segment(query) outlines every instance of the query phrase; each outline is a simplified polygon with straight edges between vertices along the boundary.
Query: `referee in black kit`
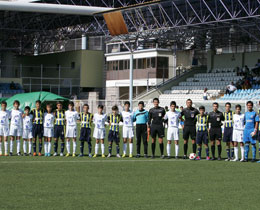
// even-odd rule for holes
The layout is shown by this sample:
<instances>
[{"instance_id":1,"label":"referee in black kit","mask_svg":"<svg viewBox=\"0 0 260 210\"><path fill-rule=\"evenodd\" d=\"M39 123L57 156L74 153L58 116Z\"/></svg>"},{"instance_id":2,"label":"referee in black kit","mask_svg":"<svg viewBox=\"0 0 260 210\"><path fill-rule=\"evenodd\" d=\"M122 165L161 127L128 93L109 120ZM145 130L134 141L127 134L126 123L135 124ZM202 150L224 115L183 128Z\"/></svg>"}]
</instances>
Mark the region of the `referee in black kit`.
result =
<instances>
[{"instance_id":1,"label":"referee in black kit","mask_svg":"<svg viewBox=\"0 0 260 210\"><path fill-rule=\"evenodd\" d=\"M208 120L210 124L210 128L209 133L211 144L212 160L216 160L215 155L215 144L217 140L218 154L218 160L221 160L221 153L222 149L221 145L222 135L222 131L221 127L222 125L222 121L224 121L224 117L223 113L218 110L219 104L216 102L214 102L213 105L213 111L209 113L208 118Z\"/></svg>"},{"instance_id":2,"label":"referee in black kit","mask_svg":"<svg viewBox=\"0 0 260 210\"><path fill-rule=\"evenodd\" d=\"M164 150L163 137L165 136L164 131L164 127L163 125L165 113L166 113L164 108L159 106L159 100L158 98L154 98L153 101L154 107L149 110L148 125L151 132L152 142L152 154L151 158L155 158L156 136L158 135L159 146L160 145L161 158L164 158Z\"/></svg>"},{"instance_id":3,"label":"referee in black kit","mask_svg":"<svg viewBox=\"0 0 260 210\"><path fill-rule=\"evenodd\" d=\"M192 142L193 149L193 153L196 153L196 115L200 114L199 113L199 112L196 108L192 107L192 101L191 99L187 99L186 104L187 107L182 110L181 115L182 116L184 116L183 134L184 144L184 155L183 159L187 159L188 143L189 137L191 138Z\"/></svg>"}]
</instances>

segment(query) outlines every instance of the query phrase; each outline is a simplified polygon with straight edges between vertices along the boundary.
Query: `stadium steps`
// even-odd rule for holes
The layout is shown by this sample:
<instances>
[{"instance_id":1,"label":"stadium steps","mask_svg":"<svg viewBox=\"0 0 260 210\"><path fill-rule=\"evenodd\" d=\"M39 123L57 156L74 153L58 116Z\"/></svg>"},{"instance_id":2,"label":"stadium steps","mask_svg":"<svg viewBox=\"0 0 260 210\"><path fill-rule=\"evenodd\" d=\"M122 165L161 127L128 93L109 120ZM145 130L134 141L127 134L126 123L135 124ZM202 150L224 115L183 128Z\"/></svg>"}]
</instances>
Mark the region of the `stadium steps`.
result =
<instances>
[{"instance_id":1,"label":"stadium steps","mask_svg":"<svg viewBox=\"0 0 260 210\"><path fill-rule=\"evenodd\" d=\"M159 84L155 87L151 88L147 93L146 91L140 94L136 97L133 99L136 101L144 100L145 101L155 97L159 97L165 91L170 89L175 86L177 86L182 82L186 81L186 79L192 77L196 74L202 73L206 73L207 71L207 70L206 66L202 66L200 67L193 67L192 69L185 73L181 75L175 77L168 80L163 83Z\"/></svg>"}]
</instances>

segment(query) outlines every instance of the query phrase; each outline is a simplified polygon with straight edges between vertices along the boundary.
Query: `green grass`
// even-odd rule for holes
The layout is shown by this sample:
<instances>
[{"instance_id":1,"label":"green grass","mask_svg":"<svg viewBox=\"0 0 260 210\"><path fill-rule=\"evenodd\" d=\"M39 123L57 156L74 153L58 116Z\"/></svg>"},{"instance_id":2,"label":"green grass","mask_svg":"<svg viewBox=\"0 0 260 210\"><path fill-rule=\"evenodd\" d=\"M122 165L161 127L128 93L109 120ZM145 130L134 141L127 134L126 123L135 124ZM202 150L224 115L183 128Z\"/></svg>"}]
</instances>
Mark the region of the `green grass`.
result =
<instances>
[{"instance_id":1,"label":"green grass","mask_svg":"<svg viewBox=\"0 0 260 210\"><path fill-rule=\"evenodd\" d=\"M91 159L87 157L80 158L50 157L14 157L0 157L0 172L1 176L0 183L0 209L90 209L94 210L119 209L125 210L144 209L154 210L161 209L196 209L200 210L223 209L259 209L260 202L258 198L259 187L258 178L260 164L218 161L204 161L176 160L146 159L142 158L138 159L121 159L113 158L109 159L95 158ZM182 139L181 142L180 151L182 156ZM157 144L157 153L159 156L159 148ZM223 158L225 155L225 151L223 146Z\"/></svg>"}]
</instances>

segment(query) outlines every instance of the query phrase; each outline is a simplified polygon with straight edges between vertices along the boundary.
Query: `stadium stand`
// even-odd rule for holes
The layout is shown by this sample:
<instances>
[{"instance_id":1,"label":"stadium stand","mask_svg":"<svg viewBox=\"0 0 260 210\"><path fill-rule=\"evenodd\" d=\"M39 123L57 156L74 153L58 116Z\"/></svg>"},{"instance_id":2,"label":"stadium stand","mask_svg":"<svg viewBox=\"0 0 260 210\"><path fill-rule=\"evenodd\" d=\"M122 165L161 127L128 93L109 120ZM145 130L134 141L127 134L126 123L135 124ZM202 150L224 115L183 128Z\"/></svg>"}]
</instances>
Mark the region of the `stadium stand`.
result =
<instances>
[{"instance_id":1,"label":"stadium stand","mask_svg":"<svg viewBox=\"0 0 260 210\"><path fill-rule=\"evenodd\" d=\"M0 83L0 93L2 96L3 97L9 97L15 95L13 94L24 93L24 91L19 83L14 83L14 89L11 89L10 84L11 83Z\"/></svg>"},{"instance_id":2,"label":"stadium stand","mask_svg":"<svg viewBox=\"0 0 260 210\"><path fill-rule=\"evenodd\" d=\"M260 87L259 85L255 85L252 89L246 89L248 90L240 89L235 91L234 93L230 94L226 94L221 98L218 100L230 100L228 101L235 100L259 100L260 98Z\"/></svg>"},{"instance_id":3,"label":"stadium stand","mask_svg":"<svg viewBox=\"0 0 260 210\"><path fill-rule=\"evenodd\" d=\"M161 100L165 100L169 99L169 101L175 99L175 100L180 99L186 99L190 98L193 100L203 100L203 95L205 87L209 90L207 91L208 95L208 99L214 99L220 96L220 94L223 94L227 85L228 85L232 82L236 83L243 76L237 76L237 73L233 69L229 68L224 68L222 69L213 69L211 72L195 74L194 77L188 78L184 82L180 82L178 86L173 86L170 90L166 90L160 97Z\"/></svg>"}]
</instances>

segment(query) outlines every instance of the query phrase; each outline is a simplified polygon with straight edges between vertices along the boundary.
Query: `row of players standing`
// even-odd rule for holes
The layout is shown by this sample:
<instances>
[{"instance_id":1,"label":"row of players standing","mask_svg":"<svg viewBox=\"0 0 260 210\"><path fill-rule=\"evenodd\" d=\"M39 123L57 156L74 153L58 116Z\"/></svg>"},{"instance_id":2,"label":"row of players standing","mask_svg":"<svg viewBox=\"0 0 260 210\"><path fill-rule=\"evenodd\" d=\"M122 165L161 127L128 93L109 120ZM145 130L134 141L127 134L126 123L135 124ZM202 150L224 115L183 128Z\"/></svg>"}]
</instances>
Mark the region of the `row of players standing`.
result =
<instances>
[{"instance_id":1,"label":"row of players standing","mask_svg":"<svg viewBox=\"0 0 260 210\"><path fill-rule=\"evenodd\" d=\"M133 151L133 139L134 135L133 122L136 121L137 157L140 157L141 138L143 138L144 150L144 157L147 157L147 135L151 132L152 142L152 158L155 158L155 153L156 137L158 136L161 154L164 159L164 147L163 143L164 131L164 123L168 123L167 140L167 154L170 158L171 150L171 142L175 140L175 157L178 158L179 144L179 120L184 121L183 129L184 149L184 159L187 159L188 143L189 136L192 140L193 152L196 153L196 148L198 143L198 155L197 159L201 159L201 144L205 143L207 159L209 159L208 136L209 131L211 143L212 160L215 160L215 142L217 142L218 152L218 159L221 160L221 145L222 133L221 129L222 121L224 121L224 140L227 145L227 150L228 160L232 159L235 152L235 160L238 160L238 151L236 142L240 142L241 146L242 161L248 160L249 144L247 143L252 143L253 157L253 162L256 158L256 150L254 137L256 134L259 120L257 114L252 110L253 102L247 102L248 110L245 115L241 114L241 106L236 106L236 115L230 109L232 104L226 103L226 112L222 113L218 111L218 104L213 102L213 111L205 115L205 107L200 107L200 111L192 107L192 102L190 99L186 101L187 107L181 112L176 111L176 103L172 101L170 105L171 109L167 114L164 109L160 107L158 98L153 99L154 107L149 112L144 109L144 102L138 104L139 109L134 113L129 110L130 106L129 102L125 102L125 110L120 115L116 106L112 107L112 113L108 116L103 113L103 106L98 106L98 113L93 115L88 112L88 105L84 105L83 112L79 114L75 111L73 102L69 102L69 111L62 110L62 103L57 103L57 109L53 114L51 105L48 103L45 113L41 108L41 102L36 100L36 108L30 112L30 108L26 106L24 115L19 108L19 101L14 102L14 107L9 116L6 110L6 103L2 102L2 109L0 115L1 124L0 129L1 143L3 135L5 142L5 155L7 155L7 149L8 145L7 136L11 135L10 148L10 155L12 155L13 149L13 143L15 136L17 141L17 154L20 155L20 140L21 132L24 140L24 153L27 154L26 145L29 141L29 149L28 153L31 154L31 139L33 139L33 147L35 157L36 155L36 139L39 138L39 151L38 155L41 155L42 145L42 137L45 137L44 147L46 156L50 156L51 146L51 140L54 136L54 156L57 156L58 144L58 139L61 138L61 151L60 155L63 156L64 148L65 144L64 139L64 132L67 139L66 143L67 153L66 157L70 155L70 139L73 139L73 156L75 156L76 150L77 126L77 120L81 121L80 141L81 155L83 157L84 143L87 140L89 149L89 156L91 156L91 122L93 121L95 125L94 133L93 137L96 139L95 152L94 157L97 157L100 142L101 146L102 157L105 157L104 151L105 127L105 123L108 121L110 127L108 136L109 146L109 152L108 157L110 157L112 152L112 143L115 142L117 149L117 157L120 157L119 152L119 122L123 122L123 157L126 157L127 141L129 138L129 157L132 157ZM244 143L246 143L245 160L244 157ZM9 130L9 118L11 118L11 125ZM232 150L229 148L232 142ZM243 133L245 123L246 129ZM238 114L239 121L236 119ZM65 127L65 121L67 126Z\"/></svg>"}]
</instances>

